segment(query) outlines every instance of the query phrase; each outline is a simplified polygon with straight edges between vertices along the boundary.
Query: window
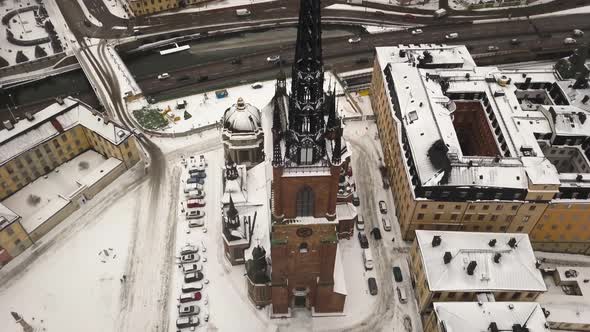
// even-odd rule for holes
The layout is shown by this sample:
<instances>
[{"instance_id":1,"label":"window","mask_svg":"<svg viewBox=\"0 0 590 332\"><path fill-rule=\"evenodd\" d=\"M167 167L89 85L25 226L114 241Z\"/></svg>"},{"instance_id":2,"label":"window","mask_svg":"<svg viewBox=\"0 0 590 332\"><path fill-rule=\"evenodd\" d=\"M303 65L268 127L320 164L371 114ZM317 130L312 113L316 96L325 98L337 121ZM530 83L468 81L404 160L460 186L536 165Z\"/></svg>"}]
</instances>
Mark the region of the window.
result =
<instances>
[{"instance_id":1,"label":"window","mask_svg":"<svg viewBox=\"0 0 590 332\"><path fill-rule=\"evenodd\" d=\"M63 133L65 134L61 136L61 140L64 142L68 141L67 140L67 137L65 133Z\"/></svg>"},{"instance_id":2,"label":"window","mask_svg":"<svg viewBox=\"0 0 590 332\"><path fill-rule=\"evenodd\" d=\"M470 205L469 208L469 210L474 210L475 208L475 206L474 205Z\"/></svg>"},{"instance_id":3,"label":"window","mask_svg":"<svg viewBox=\"0 0 590 332\"><path fill-rule=\"evenodd\" d=\"M513 215L508 215L507 217L506 215L506 220L507 222L511 222L513 219Z\"/></svg>"},{"instance_id":4,"label":"window","mask_svg":"<svg viewBox=\"0 0 590 332\"><path fill-rule=\"evenodd\" d=\"M296 205L296 210L297 216L313 216L314 208L314 193L310 187L305 186L304 188L300 190L297 194Z\"/></svg>"},{"instance_id":5,"label":"window","mask_svg":"<svg viewBox=\"0 0 590 332\"><path fill-rule=\"evenodd\" d=\"M517 232L523 232L521 231L525 228L523 226L519 226L517 229Z\"/></svg>"},{"instance_id":6,"label":"window","mask_svg":"<svg viewBox=\"0 0 590 332\"><path fill-rule=\"evenodd\" d=\"M21 240L20 239L16 239L14 242L14 245L17 246L21 243Z\"/></svg>"},{"instance_id":7,"label":"window","mask_svg":"<svg viewBox=\"0 0 590 332\"><path fill-rule=\"evenodd\" d=\"M305 242L304 242L299 245L299 252L302 253L308 253L308 244Z\"/></svg>"},{"instance_id":8,"label":"window","mask_svg":"<svg viewBox=\"0 0 590 332\"><path fill-rule=\"evenodd\" d=\"M444 204L439 204L438 207L438 209L444 209Z\"/></svg>"},{"instance_id":9,"label":"window","mask_svg":"<svg viewBox=\"0 0 590 332\"><path fill-rule=\"evenodd\" d=\"M484 220L485 216L486 215L480 214L476 215L479 217L477 219L480 221Z\"/></svg>"},{"instance_id":10,"label":"window","mask_svg":"<svg viewBox=\"0 0 590 332\"><path fill-rule=\"evenodd\" d=\"M424 214L420 213L417 215L417 220L422 220L424 218Z\"/></svg>"},{"instance_id":11,"label":"window","mask_svg":"<svg viewBox=\"0 0 590 332\"><path fill-rule=\"evenodd\" d=\"M472 216L473 215L467 214L465 215L464 216L464 220L466 221L470 221Z\"/></svg>"},{"instance_id":12,"label":"window","mask_svg":"<svg viewBox=\"0 0 590 332\"><path fill-rule=\"evenodd\" d=\"M457 220L458 216L457 214L452 214L451 216L451 220Z\"/></svg>"},{"instance_id":13,"label":"window","mask_svg":"<svg viewBox=\"0 0 590 332\"><path fill-rule=\"evenodd\" d=\"M520 292L516 292L512 294L511 299L514 300L518 299L520 296Z\"/></svg>"},{"instance_id":14,"label":"window","mask_svg":"<svg viewBox=\"0 0 590 332\"><path fill-rule=\"evenodd\" d=\"M53 140L54 146L57 148L59 148L60 145L58 141L57 140Z\"/></svg>"},{"instance_id":15,"label":"window","mask_svg":"<svg viewBox=\"0 0 590 332\"><path fill-rule=\"evenodd\" d=\"M433 300L437 300L440 299L441 294L437 292L438 293L434 293L433 298Z\"/></svg>"},{"instance_id":16,"label":"window","mask_svg":"<svg viewBox=\"0 0 590 332\"><path fill-rule=\"evenodd\" d=\"M76 146L80 146L81 143L79 139L76 139L75 142Z\"/></svg>"},{"instance_id":17,"label":"window","mask_svg":"<svg viewBox=\"0 0 590 332\"><path fill-rule=\"evenodd\" d=\"M523 218L522 222L528 222L530 218L531 217L527 215L526 214Z\"/></svg>"},{"instance_id":18,"label":"window","mask_svg":"<svg viewBox=\"0 0 590 332\"><path fill-rule=\"evenodd\" d=\"M40 150L38 148L37 150L36 148L35 153L38 158L42 158L42 155Z\"/></svg>"},{"instance_id":19,"label":"window","mask_svg":"<svg viewBox=\"0 0 590 332\"><path fill-rule=\"evenodd\" d=\"M434 220L440 220L441 216L442 215L438 213L434 215Z\"/></svg>"},{"instance_id":20,"label":"window","mask_svg":"<svg viewBox=\"0 0 590 332\"><path fill-rule=\"evenodd\" d=\"M498 215L492 215L490 219L490 221L497 221L498 217Z\"/></svg>"},{"instance_id":21,"label":"window","mask_svg":"<svg viewBox=\"0 0 590 332\"><path fill-rule=\"evenodd\" d=\"M50 153L51 151L50 147L48 146L50 145L44 144L43 147L46 153Z\"/></svg>"},{"instance_id":22,"label":"window","mask_svg":"<svg viewBox=\"0 0 590 332\"><path fill-rule=\"evenodd\" d=\"M496 207L496 211L502 210L503 209L503 205L497 205Z\"/></svg>"},{"instance_id":23,"label":"window","mask_svg":"<svg viewBox=\"0 0 590 332\"><path fill-rule=\"evenodd\" d=\"M132 153L130 152L127 153L128 158L132 158Z\"/></svg>"},{"instance_id":24,"label":"window","mask_svg":"<svg viewBox=\"0 0 590 332\"><path fill-rule=\"evenodd\" d=\"M512 211L516 211L518 209L518 205L514 205L511 207Z\"/></svg>"},{"instance_id":25,"label":"window","mask_svg":"<svg viewBox=\"0 0 590 332\"><path fill-rule=\"evenodd\" d=\"M493 227L491 226L493 225L487 225L486 227L486 231L491 231Z\"/></svg>"},{"instance_id":26,"label":"window","mask_svg":"<svg viewBox=\"0 0 590 332\"><path fill-rule=\"evenodd\" d=\"M456 293L452 292L448 294L448 298L450 299L454 299L456 295Z\"/></svg>"},{"instance_id":27,"label":"window","mask_svg":"<svg viewBox=\"0 0 590 332\"><path fill-rule=\"evenodd\" d=\"M459 205L455 205L455 210L460 210L461 208L461 206Z\"/></svg>"},{"instance_id":28,"label":"window","mask_svg":"<svg viewBox=\"0 0 590 332\"><path fill-rule=\"evenodd\" d=\"M483 210L488 210L489 209L489 205L484 205L483 208Z\"/></svg>"},{"instance_id":29,"label":"window","mask_svg":"<svg viewBox=\"0 0 590 332\"><path fill-rule=\"evenodd\" d=\"M7 166L6 169L8 173L9 174L13 174L14 170L9 166Z\"/></svg>"},{"instance_id":30,"label":"window","mask_svg":"<svg viewBox=\"0 0 590 332\"><path fill-rule=\"evenodd\" d=\"M421 209L426 209L427 208L427 204L421 204Z\"/></svg>"}]
</instances>

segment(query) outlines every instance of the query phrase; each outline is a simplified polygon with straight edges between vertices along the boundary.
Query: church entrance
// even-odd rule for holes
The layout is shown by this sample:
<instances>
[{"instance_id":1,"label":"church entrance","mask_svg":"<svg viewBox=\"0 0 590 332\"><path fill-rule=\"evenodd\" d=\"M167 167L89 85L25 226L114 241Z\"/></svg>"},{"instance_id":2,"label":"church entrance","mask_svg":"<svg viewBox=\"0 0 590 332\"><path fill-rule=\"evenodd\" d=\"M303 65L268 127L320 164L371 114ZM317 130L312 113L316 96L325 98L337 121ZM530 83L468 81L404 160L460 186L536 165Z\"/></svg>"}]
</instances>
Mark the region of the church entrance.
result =
<instances>
[{"instance_id":1,"label":"church entrance","mask_svg":"<svg viewBox=\"0 0 590 332\"><path fill-rule=\"evenodd\" d=\"M297 307L304 308L306 305L306 296L295 296L294 301L294 306Z\"/></svg>"},{"instance_id":2,"label":"church entrance","mask_svg":"<svg viewBox=\"0 0 590 332\"><path fill-rule=\"evenodd\" d=\"M296 308L305 308L307 305L307 296L309 293L309 288L305 287L297 287L293 289L293 296L294 294L293 301L293 306Z\"/></svg>"}]
</instances>

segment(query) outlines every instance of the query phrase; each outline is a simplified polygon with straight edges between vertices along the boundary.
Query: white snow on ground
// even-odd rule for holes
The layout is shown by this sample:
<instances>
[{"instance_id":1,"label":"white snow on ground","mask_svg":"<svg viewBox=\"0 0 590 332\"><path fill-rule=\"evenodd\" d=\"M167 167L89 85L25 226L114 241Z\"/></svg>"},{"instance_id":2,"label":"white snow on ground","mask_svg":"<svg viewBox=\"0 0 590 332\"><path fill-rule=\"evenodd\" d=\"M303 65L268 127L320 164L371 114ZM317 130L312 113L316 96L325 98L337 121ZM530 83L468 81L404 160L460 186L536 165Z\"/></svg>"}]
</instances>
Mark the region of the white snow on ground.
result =
<instances>
[{"instance_id":1,"label":"white snow on ground","mask_svg":"<svg viewBox=\"0 0 590 332\"><path fill-rule=\"evenodd\" d=\"M97 26L102 27L102 22L101 22L95 17L90 13L84 2L84 0L77 0L83 12L86 19L88 19L89 22ZM82 22L79 23L82 24Z\"/></svg>"},{"instance_id":2,"label":"white snow on ground","mask_svg":"<svg viewBox=\"0 0 590 332\"><path fill-rule=\"evenodd\" d=\"M119 178L40 240L35 245L13 260L0 271L0 324L3 332L18 332L22 331L11 316L9 311L15 311L22 315L37 331L55 331L70 332L87 331L91 332L116 331L114 324L119 313L119 297L124 284L120 280L127 264L130 241L137 212L141 208L140 199L145 193L134 182L142 173L142 168L135 168Z\"/></svg>"},{"instance_id":3,"label":"white snow on ground","mask_svg":"<svg viewBox=\"0 0 590 332\"><path fill-rule=\"evenodd\" d=\"M428 10L435 10L439 8L439 0L430 0L429 2L423 3L426 1L417 0L413 0L410 4L406 5L403 5L403 7L414 8L416 8ZM365 1L370 2L384 4L397 6L401 6L400 2L404 2L403 1L397 0L367 0Z\"/></svg>"},{"instance_id":4,"label":"white snow on ground","mask_svg":"<svg viewBox=\"0 0 590 332\"><path fill-rule=\"evenodd\" d=\"M378 9L369 8L361 6L355 6L344 4L334 4L324 8L326 9L343 10L370 12L374 13L375 12L381 12L387 14L401 15L405 15L406 13L401 12L389 11L385 11ZM433 15L416 14L412 14L413 16L420 17L430 17Z\"/></svg>"},{"instance_id":5,"label":"white snow on ground","mask_svg":"<svg viewBox=\"0 0 590 332\"><path fill-rule=\"evenodd\" d=\"M482 2L482 0L449 0L449 6L454 9L459 10L463 10L468 9L470 4L478 4ZM527 7L554 1L555 0L534 0L529 3L524 5L510 6L498 7L494 7L478 9L474 9L474 11L483 11L496 10L506 8ZM493 0L486 0L485 2L493 2ZM499 0L495 2L500 2Z\"/></svg>"},{"instance_id":6,"label":"white snow on ground","mask_svg":"<svg viewBox=\"0 0 590 332\"><path fill-rule=\"evenodd\" d=\"M152 15L153 16L162 16L180 13L186 13L206 11L214 9L226 8L240 6L257 4L267 2L278 1L276 0L217 0L210 2L206 2L201 5L191 7L179 10L170 11L158 14Z\"/></svg>"},{"instance_id":7,"label":"white snow on ground","mask_svg":"<svg viewBox=\"0 0 590 332\"><path fill-rule=\"evenodd\" d=\"M103 0L104 4L113 15L122 18L128 18L128 15L124 7L123 1L126 1L124 0Z\"/></svg>"},{"instance_id":8,"label":"white snow on ground","mask_svg":"<svg viewBox=\"0 0 590 332\"><path fill-rule=\"evenodd\" d=\"M532 14L531 18L536 18L552 16L559 16L575 14L579 14L590 13L590 5L586 6L584 6L571 9L563 10L545 14L533 15Z\"/></svg>"},{"instance_id":9,"label":"white snow on ground","mask_svg":"<svg viewBox=\"0 0 590 332\"><path fill-rule=\"evenodd\" d=\"M16 39L23 40L32 40L46 37L48 36L43 27L37 26L35 20L33 11L27 11L13 17L10 22L10 29ZM26 55L29 60L35 60L35 55L34 50L36 46L20 46L9 43L6 38L8 26L1 25L0 30L0 55L12 65L16 64L16 55L18 51L22 51ZM36 1L31 0L27 1L19 1L12 0L8 1L0 2L0 12L2 16L6 13L14 9L28 6L39 5ZM38 45L43 48L48 55L52 55L53 51L49 42Z\"/></svg>"}]
</instances>

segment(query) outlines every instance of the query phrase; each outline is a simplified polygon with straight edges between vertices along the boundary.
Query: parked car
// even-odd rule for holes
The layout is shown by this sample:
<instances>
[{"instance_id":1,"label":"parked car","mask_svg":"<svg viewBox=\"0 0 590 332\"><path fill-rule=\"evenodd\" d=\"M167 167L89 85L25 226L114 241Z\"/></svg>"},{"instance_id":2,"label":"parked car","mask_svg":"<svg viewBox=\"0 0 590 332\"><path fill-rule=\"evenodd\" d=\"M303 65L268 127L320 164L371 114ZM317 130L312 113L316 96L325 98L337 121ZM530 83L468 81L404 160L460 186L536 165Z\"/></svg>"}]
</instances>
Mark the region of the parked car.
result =
<instances>
[{"instance_id":1,"label":"parked car","mask_svg":"<svg viewBox=\"0 0 590 332\"><path fill-rule=\"evenodd\" d=\"M201 227L204 226L204 220L202 219L190 219L188 223L189 228Z\"/></svg>"},{"instance_id":2,"label":"parked car","mask_svg":"<svg viewBox=\"0 0 590 332\"><path fill-rule=\"evenodd\" d=\"M398 296L401 303L406 303L407 301L407 294L405 289L406 288L402 286L398 286L397 289Z\"/></svg>"},{"instance_id":3,"label":"parked car","mask_svg":"<svg viewBox=\"0 0 590 332\"><path fill-rule=\"evenodd\" d=\"M355 61L356 64L362 64L369 63L369 58L365 57L360 57L362 58L357 58Z\"/></svg>"},{"instance_id":4,"label":"parked car","mask_svg":"<svg viewBox=\"0 0 590 332\"><path fill-rule=\"evenodd\" d=\"M196 271L194 272L186 273L184 276L184 280L187 284L188 283L194 282L202 280L204 276L202 272L198 271Z\"/></svg>"},{"instance_id":5,"label":"parked car","mask_svg":"<svg viewBox=\"0 0 590 332\"><path fill-rule=\"evenodd\" d=\"M205 172L205 168L204 165L198 165L192 168L188 171L189 175L192 176L196 175L196 174Z\"/></svg>"},{"instance_id":6,"label":"parked car","mask_svg":"<svg viewBox=\"0 0 590 332\"><path fill-rule=\"evenodd\" d=\"M350 39L349 37L348 42L352 44L357 43L359 43L361 41L361 37L357 36L351 38Z\"/></svg>"},{"instance_id":7,"label":"parked car","mask_svg":"<svg viewBox=\"0 0 590 332\"><path fill-rule=\"evenodd\" d=\"M368 277L368 284L369 290L371 295L377 295L378 293L378 289L377 285L376 280L374 277L370 277L369 279Z\"/></svg>"},{"instance_id":8,"label":"parked car","mask_svg":"<svg viewBox=\"0 0 590 332\"><path fill-rule=\"evenodd\" d=\"M200 257L198 254L194 253L192 254L182 255L180 261L181 259L181 263L188 263L195 262L199 261Z\"/></svg>"},{"instance_id":9,"label":"parked car","mask_svg":"<svg viewBox=\"0 0 590 332\"><path fill-rule=\"evenodd\" d=\"M372 270L374 266L372 255L370 249L363 249L362 256L365 269L366 270Z\"/></svg>"},{"instance_id":10,"label":"parked car","mask_svg":"<svg viewBox=\"0 0 590 332\"><path fill-rule=\"evenodd\" d=\"M191 184L196 183L194 184L199 184L203 185L204 183L204 179L196 176L192 176L187 179L187 184Z\"/></svg>"},{"instance_id":11,"label":"parked car","mask_svg":"<svg viewBox=\"0 0 590 332\"><path fill-rule=\"evenodd\" d=\"M361 248L365 249L369 247L368 239L364 233L365 232L359 231L358 233L358 237L360 244Z\"/></svg>"},{"instance_id":12,"label":"parked car","mask_svg":"<svg viewBox=\"0 0 590 332\"><path fill-rule=\"evenodd\" d=\"M393 272L394 278L396 282L402 282L403 280L402 272L400 268L401 267L395 266L393 268Z\"/></svg>"},{"instance_id":13,"label":"parked car","mask_svg":"<svg viewBox=\"0 0 590 332\"><path fill-rule=\"evenodd\" d=\"M191 210L186 212L186 219L200 219L204 217L205 216L205 212L200 210Z\"/></svg>"},{"instance_id":14,"label":"parked car","mask_svg":"<svg viewBox=\"0 0 590 332\"><path fill-rule=\"evenodd\" d=\"M189 273L193 272L202 271L202 264L200 263L185 263L187 264L182 264L182 267L183 273Z\"/></svg>"},{"instance_id":15,"label":"parked car","mask_svg":"<svg viewBox=\"0 0 590 332\"><path fill-rule=\"evenodd\" d=\"M203 284L199 282L192 282L194 283L189 283L183 284L182 289L182 293L192 293L200 291L203 289Z\"/></svg>"},{"instance_id":16,"label":"parked car","mask_svg":"<svg viewBox=\"0 0 590 332\"><path fill-rule=\"evenodd\" d=\"M198 315L200 311L200 309L198 306L194 305L182 305L178 307L178 312L180 317L187 316Z\"/></svg>"},{"instance_id":17,"label":"parked car","mask_svg":"<svg viewBox=\"0 0 590 332\"><path fill-rule=\"evenodd\" d=\"M196 191L192 191L187 194L187 199L204 199L205 197L205 192L201 190L194 190Z\"/></svg>"},{"instance_id":18,"label":"parked car","mask_svg":"<svg viewBox=\"0 0 590 332\"><path fill-rule=\"evenodd\" d=\"M163 73L157 76L158 81L159 80L163 80L168 78L171 76L167 73Z\"/></svg>"},{"instance_id":19,"label":"parked car","mask_svg":"<svg viewBox=\"0 0 590 332\"><path fill-rule=\"evenodd\" d=\"M390 218L383 217L385 218L382 218L383 227L385 231L391 231L391 223L389 219Z\"/></svg>"},{"instance_id":20,"label":"parked car","mask_svg":"<svg viewBox=\"0 0 590 332\"><path fill-rule=\"evenodd\" d=\"M201 293L197 291L198 292L185 293L181 294L179 298L179 302L182 303L187 303L201 300L202 296L202 294Z\"/></svg>"},{"instance_id":21,"label":"parked car","mask_svg":"<svg viewBox=\"0 0 590 332\"><path fill-rule=\"evenodd\" d=\"M379 209L382 214L386 214L387 212L387 208L386 203L382 200L378 202L379 206Z\"/></svg>"},{"instance_id":22,"label":"parked car","mask_svg":"<svg viewBox=\"0 0 590 332\"><path fill-rule=\"evenodd\" d=\"M191 316L181 317L176 320L176 324L177 328L186 328L195 327L199 325L199 320L198 316L194 315L195 316Z\"/></svg>"},{"instance_id":23,"label":"parked car","mask_svg":"<svg viewBox=\"0 0 590 332\"><path fill-rule=\"evenodd\" d=\"M423 30L421 29L415 29L411 31L411 34L414 35L419 35L423 33Z\"/></svg>"},{"instance_id":24,"label":"parked car","mask_svg":"<svg viewBox=\"0 0 590 332\"><path fill-rule=\"evenodd\" d=\"M271 63L274 64L280 62L281 58L280 55L273 55L266 58L267 63Z\"/></svg>"},{"instance_id":25,"label":"parked car","mask_svg":"<svg viewBox=\"0 0 590 332\"><path fill-rule=\"evenodd\" d=\"M358 214L356 226L358 228L356 229L360 231L364 230L365 226L364 224L364 220L361 214Z\"/></svg>"},{"instance_id":26,"label":"parked car","mask_svg":"<svg viewBox=\"0 0 590 332\"><path fill-rule=\"evenodd\" d=\"M355 192L357 191L353 192L352 197L352 202L354 206L359 206L360 204L360 200L357 192Z\"/></svg>"},{"instance_id":27,"label":"parked car","mask_svg":"<svg viewBox=\"0 0 590 332\"><path fill-rule=\"evenodd\" d=\"M182 248L181 249L180 254L182 255L186 255L196 253L198 252L199 248L195 246L191 245L187 245Z\"/></svg>"},{"instance_id":28,"label":"parked car","mask_svg":"<svg viewBox=\"0 0 590 332\"><path fill-rule=\"evenodd\" d=\"M378 227L374 227L371 231L371 233L373 236L375 240L381 240L382 238L382 236L379 228Z\"/></svg>"},{"instance_id":29,"label":"parked car","mask_svg":"<svg viewBox=\"0 0 590 332\"><path fill-rule=\"evenodd\" d=\"M188 200L187 201L187 208L195 208L204 207L205 205L206 204L204 200L200 199L190 199Z\"/></svg>"},{"instance_id":30,"label":"parked car","mask_svg":"<svg viewBox=\"0 0 590 332\"><path fill-rule=\"evenodd\" d=\"M192 177L204 179L206 178L206 172L204 171L200 171L202 172L198 172L190 176Z\"/></svg>"}]
</instances>

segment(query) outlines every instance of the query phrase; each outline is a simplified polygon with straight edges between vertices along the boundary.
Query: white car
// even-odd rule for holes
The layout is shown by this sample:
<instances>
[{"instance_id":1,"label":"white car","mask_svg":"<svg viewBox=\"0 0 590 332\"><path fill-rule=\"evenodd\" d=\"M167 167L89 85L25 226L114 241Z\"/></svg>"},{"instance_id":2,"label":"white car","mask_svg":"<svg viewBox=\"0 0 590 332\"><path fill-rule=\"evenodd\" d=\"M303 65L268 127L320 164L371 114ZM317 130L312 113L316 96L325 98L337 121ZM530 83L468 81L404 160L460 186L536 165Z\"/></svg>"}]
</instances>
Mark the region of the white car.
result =
<instances>
[{"instance_id":1,"label":"white car","mask_svg":"<svg viewBox=\"0 0 590 332\"><path fill-rule=\"evenodd\" d=\"M266 61L269 63L278 63L281 59L280 55L272 55L274 56L270 56L266 58Z\"/></svg>"},{"instance_id":2,"label":"white car","mask_svg":"<svg viewBox=\"0 0 590 332\"><path fill-rule=\"evenodd\" d=\"M455 39L459 37L459 34L457 33L452 33L445 35L445 39L450 40Z\"/></svg>"},{"instance_id":3,"label":"white car","mask_svg":"<svg viewBox=\"0 0 590 332\"><path fill-rule=\"evenodd\" d=\"M423 33L423 30L421 29L414 29L416 30L412 30L411 33L413 35L418 35Z\"/></svg>"},{"instance_id":4,"label":"white car","mask_svg":"<svg viewBox=\"0 0 590 332\"><path fill-rule=\"evenodd\" d=\"M251 88L255 89L259 89L263 87L263 84L259 82L257 82L253 84L252 83Z\"/></svg>"},{"instance_id":5,"label":"white car","mask_svg":"<svg viewBox=\"0 0 590 332\"><path fill-rule=\"evenodd\" d=\"M197 219L195 220L189 220L188 226L191 228L196 227L200 227L204 226L204 220L202 219Z\"/></svg>"},{"instance_id":6,"label":"white car","mask_svg":"<svg viewBox=\"0 0 590 332\"><path fill-rule=\"evenodd\" d=\"M359 43L361 41L361 37L356 36L356 37L349 38L348 41L348 42L352 44L357 43Z\"/></svg>"},{"instance_id":7,"label":"white car","mask_svg":"<svg viewBox=\"0 0 590 332\"><path fill-rule=\"evenodd\" d=\"M576 37L581 37L585 34L584 33L582 30L578 29L574 29L573 31L573 35Z\"/></svg>"},{"instance_id":8,"label":"white car","mask_svg":"<svg viewBox=\"0 0 590 332\"><path fill-rule=\"evenodd\" d=\"M565 38L563 42L563 43L567 45L568 44L575 44L577 43L576 39L570 38Z\"/></svg>"},{"instance_id":9,"label":"white car","mask_svg":"<svg viewBox=\"0 0 590 332\"><path fill-rule=\"evenodd\" d=\"M487 50L490 51L498 51L499 49L499 47L497 46L488 46Z\"/></svg>"},{"instance_id":10,"label":"white car","mask_svg":"<svg viewBox=\"0 0 590 332\"><path fill-rule=\"evenodd\" d=\"M163 80L168 78L171 76L167 73L163 73L157 76L158 81L159 80Z\"/></svg>"}]
</instances>

